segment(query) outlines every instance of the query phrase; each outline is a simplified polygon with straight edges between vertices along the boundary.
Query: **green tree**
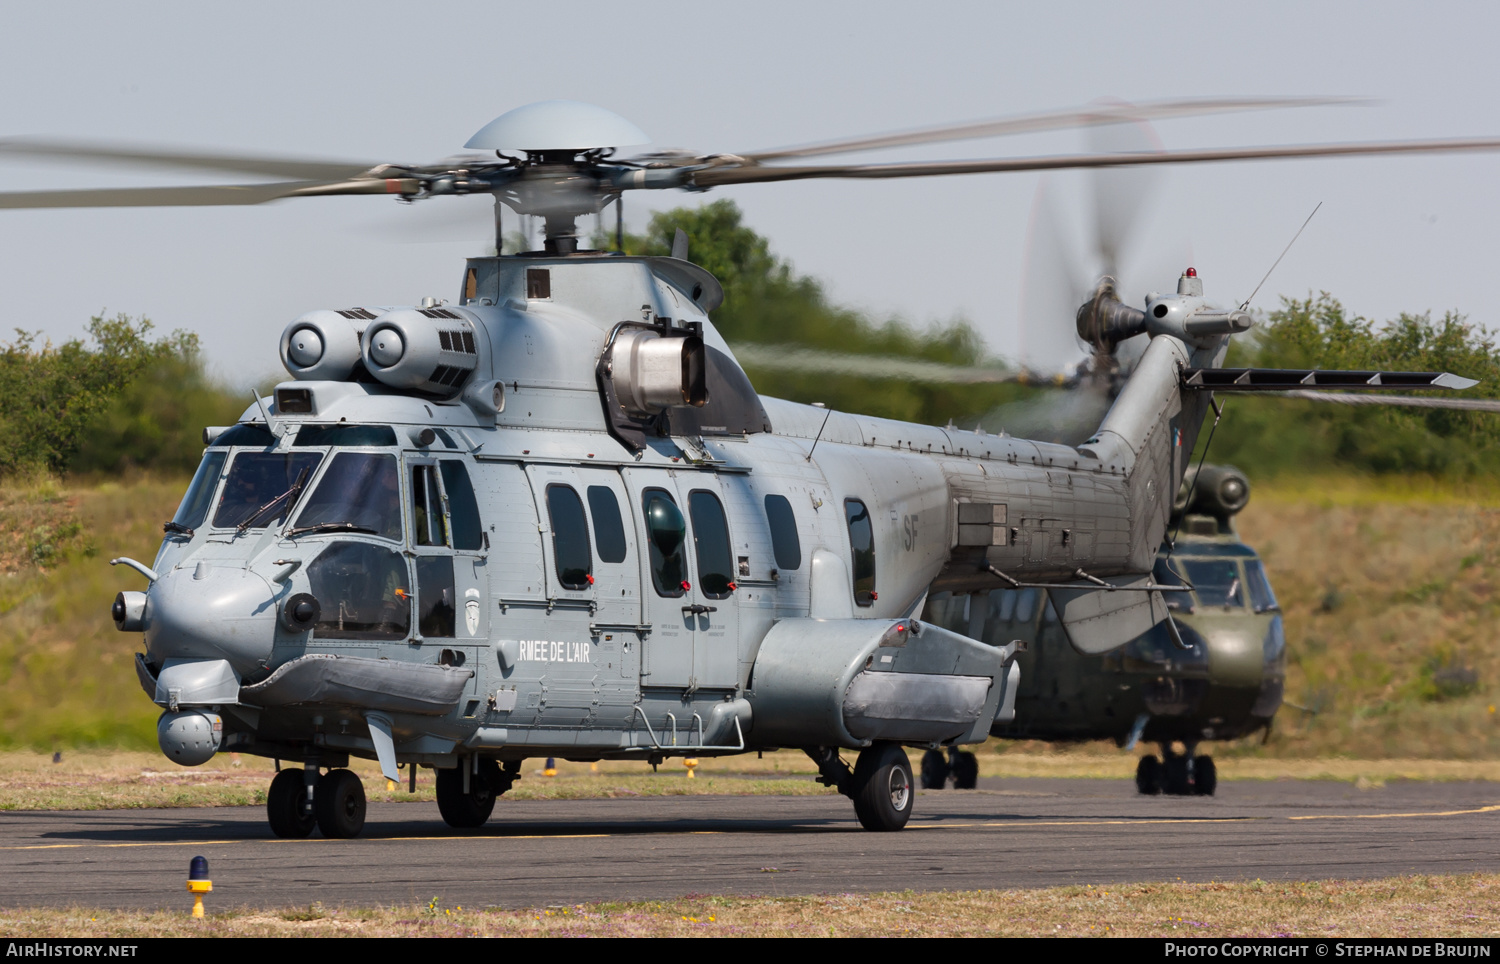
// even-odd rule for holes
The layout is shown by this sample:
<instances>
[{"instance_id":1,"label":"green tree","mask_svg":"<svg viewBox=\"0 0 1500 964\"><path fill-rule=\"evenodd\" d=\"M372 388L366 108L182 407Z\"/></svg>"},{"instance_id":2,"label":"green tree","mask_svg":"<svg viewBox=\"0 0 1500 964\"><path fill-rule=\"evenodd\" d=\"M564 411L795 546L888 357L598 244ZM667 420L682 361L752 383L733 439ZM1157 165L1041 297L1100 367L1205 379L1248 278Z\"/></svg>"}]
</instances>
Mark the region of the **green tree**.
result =
<instances>
[{"instance_id":1,"label":"green tree","mask_svg":"<svg viewBox=\"0 0 1500 964\"><path fill-rule=\"evenodd\" d=\"M1209 459L1232 462L1260 475L1350 468L1377 473L1415 472L1455 478L1489 474L1500 468L1500 416L1494 413L1381 406L1348 406L1304 400L1230 395L1225 422L1218 428ZM1300 300L1288 299L1258 327L1254 338L1236 340L1228 365L1244 367L1446 371L1481 381L1463 397L1500 398L1500 353L1492 337L1453 311L1434 322L1430 314L1403 314L1382 326L1350 312L1326 292ZM1451 393L1425 393L1452 398Z\"/></svg>"}]
</instances>

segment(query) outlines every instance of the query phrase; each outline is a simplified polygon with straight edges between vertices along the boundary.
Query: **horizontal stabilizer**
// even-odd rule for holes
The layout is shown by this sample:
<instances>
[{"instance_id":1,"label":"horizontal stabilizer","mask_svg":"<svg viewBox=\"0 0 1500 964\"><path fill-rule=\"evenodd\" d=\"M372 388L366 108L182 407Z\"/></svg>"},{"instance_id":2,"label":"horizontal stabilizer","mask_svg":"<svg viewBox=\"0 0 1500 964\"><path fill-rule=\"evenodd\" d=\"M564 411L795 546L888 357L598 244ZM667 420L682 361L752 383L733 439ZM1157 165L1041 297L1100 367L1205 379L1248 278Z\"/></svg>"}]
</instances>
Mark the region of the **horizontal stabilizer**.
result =
<instances>
[{"instance_id":1,"label":"horizontal stabilizer","mask_svg":"<svg viewBox=\"0 0 1500 964\"><path fill-rule=\"evenodd\" d=\"M1049 592L1069 641L1077 652L1092 655L1107 652L1146 632L1170 615L1159 591L1141 591L1153 584L1151 574L1110 577L1106 581L1116 588L1135 591L1118 591L1081 585L1077 588L1052 588Z\"/></svg>"},{"instance_id":2,"label":"horizontal stabilizer","mask_svg":"<svg viewBox=\"0 0 1500 964\"><path fill-rule=\"evenodd\" d=\"M1331 390L1403 390L1436 389L1461 390L1477 385L1477 381L1448 373L1414 372L1294 370L1271 369L1184 369L1182 373L1183 388L1215 391L1264 392L1314 389Z\"/></svg>"}]
</instances>

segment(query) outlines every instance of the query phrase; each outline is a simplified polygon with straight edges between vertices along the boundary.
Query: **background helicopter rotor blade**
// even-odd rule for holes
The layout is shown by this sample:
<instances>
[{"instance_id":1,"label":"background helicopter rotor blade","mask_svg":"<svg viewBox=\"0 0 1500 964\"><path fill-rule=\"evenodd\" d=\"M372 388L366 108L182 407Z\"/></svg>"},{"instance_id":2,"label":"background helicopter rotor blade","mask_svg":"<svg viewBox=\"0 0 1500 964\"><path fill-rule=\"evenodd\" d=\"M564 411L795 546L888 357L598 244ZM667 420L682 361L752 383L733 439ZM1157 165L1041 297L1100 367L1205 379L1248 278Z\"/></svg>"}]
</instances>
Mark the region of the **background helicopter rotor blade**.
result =
<instances>
[{"instance_id":1,"label":"background helicopter rotor blade","mask_svg":"<svg viewBox=\"0 0 1500 964\"><path fill-rule=\"evenodd\" d=\"M1392 154L1488 152L1500 151L1500 138L1475 138L1278 146L1273 147L1205 149L1100 155L1084 154L905 163L792 167L723 167L696 171L688 178L693 187L705 188L725 185L825 178L879 179L969 174L1141 166L1147 165Z\"/></svg>"},{"instance_id":2,"label":"background helicopter rotor blade","mask_svg":"<svg viewBox=\"0 0 1500 964\"><path fill-rule=\"evenodd\" d=\"M1103 103L1074 108L839 139L770 150L741 153L736 156L758 163L786 158L858 152L918 144L953 141L1146 120L1254 110L1318 106L1372 104L1373 100L1351 97L1310 96L1271 98L1196 98L1160 101L1141 104Z\"/></svg>"},{"instance_id":3,"label":"background helicopter rotor blade","mask_svg":"<svg viewBox=\"0 0 1500 964\"><path fill-rule=\"evenodd\" d=\"M339 180L352 177L375 168L376 164L354 161L247 155L161 149L144 146L18 137L0 139L0 155L68 160L122 166L203 170L254 174L302 180Z\"/></svg>"}]
</instances>

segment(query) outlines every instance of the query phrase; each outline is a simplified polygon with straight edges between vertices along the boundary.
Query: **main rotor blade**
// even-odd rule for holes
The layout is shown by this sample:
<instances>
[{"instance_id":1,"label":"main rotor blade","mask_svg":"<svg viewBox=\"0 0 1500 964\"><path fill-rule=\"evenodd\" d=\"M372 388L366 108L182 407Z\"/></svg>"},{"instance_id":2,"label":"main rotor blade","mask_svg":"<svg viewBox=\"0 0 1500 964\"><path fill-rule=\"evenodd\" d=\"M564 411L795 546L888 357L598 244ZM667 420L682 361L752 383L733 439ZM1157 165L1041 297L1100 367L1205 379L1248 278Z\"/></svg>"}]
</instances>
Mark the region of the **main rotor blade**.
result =
<instances>
[{"instance_id":1,"label":"main rotor blade","mask_svg":"<svg viewBox=\"0 0 1500 964\"><path fill-rule=\"evenodd\" d=\"M1348 405L1375 405L1487 412L1500 412L1500 399L1442 398L1402 396L1376 396L1300 390L1278 393L1278 397L1286 397Z\"/></svg>"},{"instance_id":2,"label":"main rotor blade","mask_svg":"<svg viewBox=\"0 0 1500 964\"><path fill-rule=\"evenodd\" d=\"M1480 138L1283 146L1279 147L1210 149L1097 155L1089 154L931 162L803 167L729 167L708 169L691 173L690 184L703 188L735 184L826 178L878 179L1045 170L1121 167L1141 165L1305 158L1329 156L1480 152L1500 151L1500 138Z\"/></svg>"},{"instance_id":3,"label":"main rotor blade","mask_svg":"<svg viewBox=\"0 0 1500 964\"><path fill-rule=\"evenodd\" d=\"M376 166L372 163L344 160L329 160L164 150L131 145L94 144L78 141L18 137L0 139L0 154L21 157L57 158L114 165L203 170L255 174L292 179L331 180L350 178Z\"/></svg>"},{"instance_id":4,"label":"main rotor blade","mask_svg":"<svg viewBox=\"0 0 1500 964\"><path fill-rule=\"evenodd\" d=\"M1102 104L1002 118L973 121L874 135L847 138L737 155L756 162L763 162L787 158L866 151L916 144L954 141L1124 122L1253 110L1347 104L1373 103L1363 98L1313 96L1272 98L1198 98L1152 102L1143 104Z\"/></svg>"},{"instance_id":5,"label":"main rotor blade","mask_svg":"<svg viewBox=\"0 0 1500 964\"><path fill-rule=\"evenodd\" d=\"M254 205L282 198L355 194L412 194L418 191L417 180L368 178L330 182L296 181L264 184L100 189L0 193L0 209L185 206Z\"/></svg>"},{"instance_id":6,"label":"main rotor blade","mask_svg":"<svg viewBox=\"0 0 1500 964\"><path fill-rule=\"evenodd\" d=\"M1027 380L1028 376L1012 369L958 366L916 359L834 352L796 346L779 346L750 343L737 343L732 346L736 358L743 366L770 371L813 374L847 375L936 384L967 384L998 383ZM1034 381L1042 381L1045 376L1030 376Z\"/></svg>"}]
</instances>

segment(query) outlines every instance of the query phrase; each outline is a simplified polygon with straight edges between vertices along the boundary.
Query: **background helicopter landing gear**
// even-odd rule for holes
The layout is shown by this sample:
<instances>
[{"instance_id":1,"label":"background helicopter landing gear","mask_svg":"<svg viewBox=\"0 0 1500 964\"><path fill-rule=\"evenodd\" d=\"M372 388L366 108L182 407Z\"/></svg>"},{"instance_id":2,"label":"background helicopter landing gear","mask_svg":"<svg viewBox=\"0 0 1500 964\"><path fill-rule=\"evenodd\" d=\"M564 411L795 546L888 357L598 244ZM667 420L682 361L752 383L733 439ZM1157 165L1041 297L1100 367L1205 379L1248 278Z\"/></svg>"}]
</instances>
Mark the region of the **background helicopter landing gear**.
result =
<instances>
[{"instance_id":1,"label":"background helicopter landing gear","mask_svg":"<svg viewBox=\"0 0 1500 964\"><path fill-rule=\"evenodd\" d=\"M1148 755L1141 758L1138 764L1135 779L1138 792L1144 795L1159 795L1163 790L1164 777L1162 763L1153 755Z\"/></svg>"},{"instance_id":2,"label":"background helicopter landing gear","mask_svg":"<svg viewBox=\"0 0 1500 964\"><path fill-rule=\"evenodd\" d=\"M1165 793L1171 795L1214 795L1217 784L1216 766L1211 756L1194 756L1191 745L1181 754L1176 753L1168 746L1163 748L1162 761L1151 755L1141 758L1136 771L1136 786L1140 793L1150 795Z\"/></svg>"},{"instance_id":3,"label":"background helicopter landing gear","mask_svg":"<svg viewBox=\"0 0 1500 964\"><path fill-rule=\"evenodd\" d=\"M305 804L307 795L304 774L298 769L282 769L277 772L270 785L267 796L267 815L270 828L276 836L284 838L306 838L316 824L316 815L307 811Z\"/></svg>"},{"instance_id":4,"label":"background helicopter landing gear","mask_svg":"<svg viewBox=\"0 0 1500 964\"><path fill-rule=\"evenodd\" d=\"M352 838L359 835L364 826L366 813L366 798L361 781L352 771L345 769L333 769L319 779L314 799L316 823L324 837L334 839Z\"/></svg>"},{"instance_id":5,"label":"background helicopter landing gear","mask_svg":"<svg viewBox=\"0 0 1500 964\"><path fill-rule=\"evenodd\" d=\"M909 759L900 745L892 743L876 743L860 752L852 774L850 792L858 819L867 831L893 831L902 829L910 818L915 792L915 787Z\"/></svg>"},{"instance_id":6,"label":"background helicopter landing gear","mask_svg":"<svg viewBox=\"0 0 1500 964\"><path fill-rule=\"evenodd\" d=\"M928 750L923 757L921 767L921 789L944 789L951 775L955 789L973 789L977 787L978 768L977 757L971 752L950 747L946 755L940 750Z\"/></svg>"},{"instance_id":7,"label":"background helicopter landing gear","mask_svg":"<svg viewBox=\"0 0 1500 964\"><path fill-rule=\"evenodd\" d=\"M933 749L925 752L922 759L920 775L920 785L922 789L935 790L944 789L950 773L950 767L945 754L939 750Z\"/></svg>"},{"instance_id":8,"label":"background helicopter landing gear","mask_svg":"<svg viewBox=\"0 0 1500 964\"><path fill-rule=\"evenodd\" d=\"M440 812L447 825L456 828L474 828L483 825L492 813L496 799L508 791L520 774L520 761L509 761L503 770L495 760L481 757L477 772L469 773L469 792L464 792L464 768L473 766L469 761L462 761L459 768L437 770L436 793Z\"/></svg>"}]
</instances>

